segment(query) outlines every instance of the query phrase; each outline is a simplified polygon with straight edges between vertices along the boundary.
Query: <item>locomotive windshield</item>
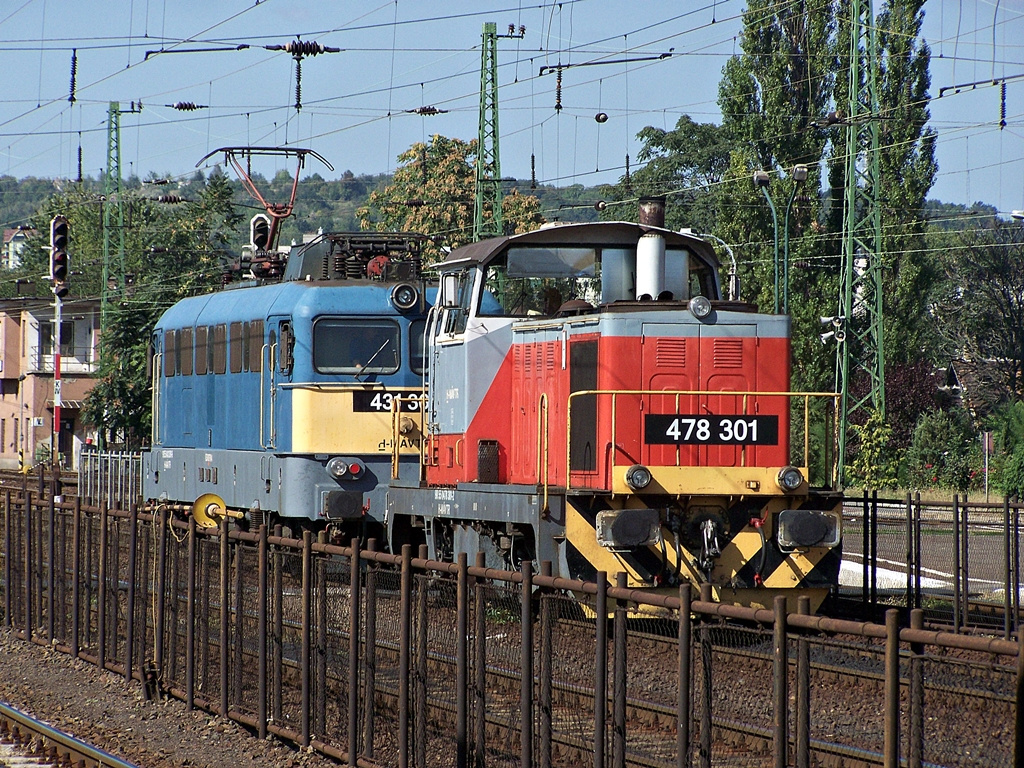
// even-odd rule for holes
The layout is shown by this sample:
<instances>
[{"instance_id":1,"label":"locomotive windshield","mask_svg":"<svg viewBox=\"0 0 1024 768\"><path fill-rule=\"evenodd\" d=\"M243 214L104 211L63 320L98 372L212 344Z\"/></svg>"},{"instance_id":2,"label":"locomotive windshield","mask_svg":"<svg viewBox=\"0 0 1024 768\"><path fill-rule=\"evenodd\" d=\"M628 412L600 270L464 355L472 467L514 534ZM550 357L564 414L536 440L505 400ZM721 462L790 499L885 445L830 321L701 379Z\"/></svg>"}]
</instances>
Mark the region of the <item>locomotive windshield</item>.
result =
<instances>
[{"instance_id":1,"label":"locomotive windshield","mask_svg":"<svg viewBox=\"0 0 1024 768\"><path fill-rule=\"evenodd\" d=\"M634 300L636 293L636 251L628 248L561 247L513 246L502 256L488 264L485 279L485 288L479 311L481 315L526 316L554 314L566 301L585 302L593 306L615 302ZM717 299L713 276L704 263L682 248L668 248L665 253L665 287L674 299L684 301L697 294Z\"/></svg>"},{"instance_id":2,"label":"locomotive windshield","mask_svg":"<svg viewBox=\"0 0 1024 768\"><path fill-rule=\"evenodd\" d=\"M315 322L313 329L313 362L315 370L320 373L367 373L390 374L398 371L400 358L400 329L396 323L388 321L372 321L336 318L321 318Z\"/></svg>"}]
</instances>

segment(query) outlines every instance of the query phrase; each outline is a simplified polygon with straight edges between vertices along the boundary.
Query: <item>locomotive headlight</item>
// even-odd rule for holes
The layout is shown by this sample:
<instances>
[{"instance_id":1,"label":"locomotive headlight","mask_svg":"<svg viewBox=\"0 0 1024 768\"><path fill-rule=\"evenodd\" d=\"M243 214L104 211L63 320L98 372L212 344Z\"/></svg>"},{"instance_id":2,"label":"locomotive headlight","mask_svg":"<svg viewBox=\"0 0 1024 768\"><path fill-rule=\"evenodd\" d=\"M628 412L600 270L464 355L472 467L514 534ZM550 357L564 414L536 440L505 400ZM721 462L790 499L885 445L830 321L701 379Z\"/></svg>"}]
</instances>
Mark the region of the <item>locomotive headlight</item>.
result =
<instances>
[{"instance_id":1,"label":"locomotive headlight","mask_svg":"<svg viewBox=\"0 0 1024 768\"><path fill-rule=\"evenodd\" d=\"M793 492L800 488L804 481L802 474L796 467L789 466L782 469L779 473L776 480L781 489L788 492Z\"/></svg>"},{"instance_id":2,"label":"locomotive headlight","mask_svg":"<svg viewBox=\"0 0 1024 768\"><path fill-rule=\"evenodd\" d=\"M414 307L419 299L419 293L414 285L407 283L400 283L393 288L391 292L391 301L396 308L401 311L406 311Z\"/></svg>"},{"instance_id":3,"label":"locomotive headlight","mask_svg":"<svg viewBox=\"0 0 1024 768\"><path fill-rule=\"evenodd\" d=\"M626 483L632 490L637 491L643 490L651 483L652 475L649 469L642 465L637 464L632 466L626 471L625 478Z\"/></svg>"},{"instance_id":4,"label":"locomotive headlight","mask_svg":"<svg viewBox=\"0 0 1024 768\"><path fill-rule=\"evenodd\" d=\"M344 478L348 474L349 468L347 460L341 457L336 457L327 462L326 467L327 471L331 476L337 480Z\"/></svg>"},{"instance_id":5,"label":"locomotive headlight","mask_svg":"<svg viewBox=\"0 0 1024 768\"><path fill-rule=\"evenodd\" d=\"M712 308L711 302L707 297L701 296L694 296L689 302L688 307L692 314L699 319L703 319L710 315Z\"/></svg>"}]
</instances>

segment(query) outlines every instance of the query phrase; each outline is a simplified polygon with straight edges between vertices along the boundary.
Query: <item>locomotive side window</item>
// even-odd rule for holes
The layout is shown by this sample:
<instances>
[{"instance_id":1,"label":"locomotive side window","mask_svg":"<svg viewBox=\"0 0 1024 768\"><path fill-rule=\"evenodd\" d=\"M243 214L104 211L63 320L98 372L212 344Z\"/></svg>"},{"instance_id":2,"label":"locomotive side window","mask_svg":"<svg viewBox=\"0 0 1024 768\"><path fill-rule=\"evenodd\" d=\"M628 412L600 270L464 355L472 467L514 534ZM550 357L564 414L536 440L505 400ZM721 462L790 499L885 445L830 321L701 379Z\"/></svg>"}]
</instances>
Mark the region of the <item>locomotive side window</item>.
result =
<instances>
[{"instance_id":1,"label":"locomotive side window","mask_svg":"<svg viewBox=\"0 0 1024 768\"><path fill-rule=\"evenodd\" d=\"M282 322L280 325L280 346L278 359L279 361L279 369L283 372L287 373L292 369L293 357L294 339L290 323Z\"/></svg>"},{"instance_id":2,"label":"locomotive side window","mask_svg":"<svg viewBox=\"0 0 1024 768\"><path fill-rule=\"evenodd\" d=\"M448 335L458 335L465 331L468 318L472 294L473 273L466 270L457 274L447 273L443 277L446 287L453 283L454 285L447 289L454 292L454 296L445 296L444 320L438 326L439 332Z\"/></svg>"},{"instance_id":3,"label":"locomotive side window","mask_svg":"<svg viewBox=\"0 0 1024 768\"><path fill-rule=\"evenodd\" d=\"M320 373L383 374L395 373L399 369L400 355L400 330L398 324L390 321L356 320L337 318L320 318L313 325L313 362L315 370Z\"/></svg>"},{"instance_id":4,"label":"locomotive side window","mask_svg":"<svg viewBox=\"0 0 1024 768\"><path fill-rule=\"evenodd\" d=\"M180 363L180 371L182 376L191 376L193 372L193 328L183 328L178 333L178 343Z\"/></svg>"},{"instance_id":5,"label":"locomotive side window","mask_svg":"<svg viewBox=\"0 0 1024 768\"><path fill-rule=\"evenodd\" d=\"M208 330L206 326L197 326L195 329L195 375L205 375L208 370L208 346L207 342L208 334Z\"/></svg>"},{"instance_id":6,"label":"locomotive side window","mask_svg":"<svg viewBox=\"0 0 1024 768\"><path fill-rule=\"evenodd\" d=\"M229 327L229 369L231 373L240 373L242 370L243 346L242 322L232 322Z\"/></svg>"},{"instance_id":7,"label":"locomotive side window","mask_svg":"<svg viewBox=\"0 0 1024 768\"><path fill-rule=\"evenodd\" d=\"M253 372L260 372L262 368L263 328L263 320L256 320L248 323L247 348L247 352L248 360L247 369Z\"/></svg>"},{"instance_id":8,"label":"locomotive side window","mask_svg":"<svg viewBox=\"0 0 1024 768\"><path fill-rule=\"evenodd\" d=\"M174 376L177 371L177 331L169 330L164 333L164 376L169 377Z\"/></svg>"},{"instance_id":9,"label":"locomotive side window","mask_svg":"<svg viewBox=\"0 0 1024 768\"><path fill-rule=\"evenodd\" d=\"M227 355L226 342L226 329L225 325L221 324L212 327L212 370L214 374L224 374L226 370L226 359Z\"/></svg>"}]
</instances>

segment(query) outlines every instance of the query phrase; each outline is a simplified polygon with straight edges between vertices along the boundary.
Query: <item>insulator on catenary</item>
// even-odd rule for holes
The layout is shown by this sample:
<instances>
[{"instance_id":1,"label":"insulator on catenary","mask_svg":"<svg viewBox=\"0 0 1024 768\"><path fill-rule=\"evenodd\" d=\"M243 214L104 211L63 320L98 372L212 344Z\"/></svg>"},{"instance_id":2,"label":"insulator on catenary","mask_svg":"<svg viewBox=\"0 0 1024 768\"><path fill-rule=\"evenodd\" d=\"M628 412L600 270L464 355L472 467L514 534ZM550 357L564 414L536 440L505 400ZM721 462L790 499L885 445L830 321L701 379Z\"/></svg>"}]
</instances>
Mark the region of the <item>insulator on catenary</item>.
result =
<instances>
[{"instance_id":1,"label":"insulator on catenary","mask_svg":"<svg viewBox=\"0 0 1024 768\"><path fill-rule=\"evenodd\" d=\"M556 77L556 92L555 111L560 112L562 108L562 69L558 69Z\"/></svg>"},{"instance_id":2,"label":"insulator on catenary","mask_svg":"<svg viewBox=\"0 0 1024 768\"><path fill-rule=\"evenodd\" d=\"M177 102L170 105L164 105L166 106L181 111L195 111L195 110L208 108L207 105L198 105L192 102Z\"/></svg>"},{"instance_id":3,"label":"insulator on catenary","mask_svg":"<svg viewBox=\"0 0 1024 768\"><path fill-rule=\"evenodd\" d=\"M537 185L535 167L535 154L531 153L531 189L536 189Z\"/></svg>"},{"instance_id":4,"label":"insulator on catenary","mask_svg":"<svg viewBox=\"0 0 1024 768\"><path fill-rule=\"evenodd\" d=\"M625 159L625 165L624 186L628 194L631 191L630 163L630 158L629 154L626 154Z\"/></svg>"},{"instance_id":5,"label":"insulator on catenary","mask_svg":"<svg viewBox=\"0 0 1024 768\"><path fill-rule=\"evenodd\" d=\"M1000 118L999 125L1001 130L1005 128L1007 124L1006 119L1006 93L1007 89L1005 79L1001 84L1001 97Z\"/></svg>"},{"instance_id":6,"label":"insulator on catenary","mask_svg":"<svg viewBox=\"0 0 1024 768\"><path fill-rule=\"evenodd\" d=\"M406 110L407 112L422 115L434 115L446 113L449 111L430 105L426 106L421 106L410 110Z\"/></svg>"},{"instance_id":7,"label":"insulator on catenary","mask_svg":"<svg viewBox=\"0 0 1024 768\"><path fill-rule=\"evenodd\" d=\"M162 195L157 198L157 201L161 203L178 203L187 202L187 200L181 196L177 195L169 194L171 195Z\"/></svg>"},{"instance_id":8,"label":"insulator on catenary","mask_svg":"<svg viewBox=\"0 0 1024 768\"><path fill-rule=\"evenodd\" d=\"M264 46L266 50L277 51L284 51L290 53L296 57L314 56L323 53L332 53L341 52L340 48L325 46L314 41L307 41L295 40L283 45L272 45Z\"/></svg>"},{"instance_id":9,"label":"insulator on catenary","mask_svg":"<svg viewBox=\"0 0 1024 768\"><path fill-rule=\"evenodd\" d=\"M77 65L77 49L73 49L71 62L70 81L70 85L68 101L71 103L75 103L76 99L76 87Z\"/></svg>"},{"instance_id":10,"label":"insulator on catenary","mask_svg":"<svg viewBox=\"0 0 1024 768\"><path fill-rule=\"evenodd\" d=\"M301 58L296 56L295 65L296 63L295 88L295 108L297 112L301 110Z\"/></svg>"}]
</instances>

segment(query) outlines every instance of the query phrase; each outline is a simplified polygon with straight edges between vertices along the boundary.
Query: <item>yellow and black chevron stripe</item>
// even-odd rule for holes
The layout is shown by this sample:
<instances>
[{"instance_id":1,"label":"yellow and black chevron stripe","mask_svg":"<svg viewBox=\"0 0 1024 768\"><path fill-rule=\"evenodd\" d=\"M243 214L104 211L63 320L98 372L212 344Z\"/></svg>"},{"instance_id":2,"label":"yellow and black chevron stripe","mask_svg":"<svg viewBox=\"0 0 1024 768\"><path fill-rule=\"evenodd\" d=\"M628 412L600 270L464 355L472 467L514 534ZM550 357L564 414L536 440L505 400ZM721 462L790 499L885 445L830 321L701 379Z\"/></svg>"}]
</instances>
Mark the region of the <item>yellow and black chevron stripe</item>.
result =
<instances>
[{"instance_id":1,"label":"yellow and black chevron stripe","mask_svg":"<svg viewBox=\"0 0 1024 768\"><path fill-rule=\"evenodd\" d=\"M812 547L791 552L781 551L774 536L776 515L784 509L811 509L839 512L842 498L837 494L795 497L690 497L685 505L662 513L661 543L615 552L598 543L596 531L597 514L608 509L647 508L652 499L632 496L602 497L569 496L566 501L566 558L571 577L592 580L599 570L611 574L626 572L629 586L675 592L678 584L687 579L698 589L703 582L711 583L715 600L742 605L771 608L775 594L784 594L795 612L799 595L809 595L814 611L838 581L842 547ZM700 556L699 538L694 535L694 515L707 510L718 510L723 526L718 539L721 555L714 559L710 573L704 573L697 564ZM755 519L764 521L760 528L750 523Z\"/></svg>"}]
</instances>

